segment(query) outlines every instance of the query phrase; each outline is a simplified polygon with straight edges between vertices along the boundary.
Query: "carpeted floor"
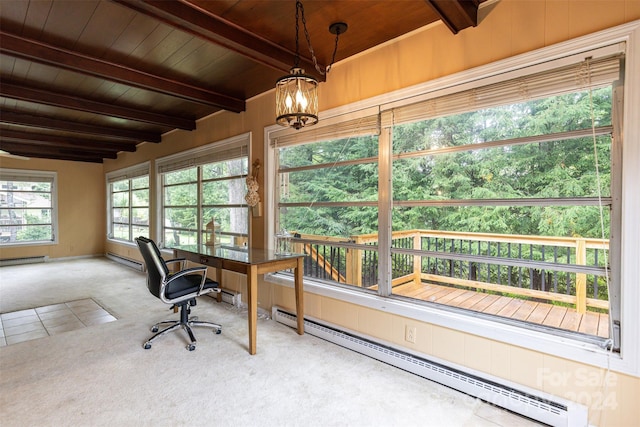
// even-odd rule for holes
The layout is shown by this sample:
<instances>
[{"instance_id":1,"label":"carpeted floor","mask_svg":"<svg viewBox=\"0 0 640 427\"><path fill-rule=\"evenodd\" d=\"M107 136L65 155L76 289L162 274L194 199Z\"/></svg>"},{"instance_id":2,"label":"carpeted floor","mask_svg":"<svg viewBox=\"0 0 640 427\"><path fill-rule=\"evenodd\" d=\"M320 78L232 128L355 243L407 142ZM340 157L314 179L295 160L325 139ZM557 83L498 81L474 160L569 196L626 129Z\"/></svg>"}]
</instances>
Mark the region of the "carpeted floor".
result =
<instances>
[{"instance_id":1,"label":"carpeted floor","mask_svg":"<svg viewBox=\"0 0 640 427\"><path fill-rule=\"evenodd\" d=\"M149 350L144 350L141 345L150 334L149 326L156 321L173 316L165 305L148 293L143 274L105 259L95 258L31 265L0 268L0 312L4 313L91 297L118 320L5 346L0 348L0 422L2 426L396 426L530 426L536 424L424 379L309 335L299 336L290 328L265 318L258 321L258 354L248 355L246 311L203 297L194 309L201 319L223 324L223 333L217 336L208 329L195 329L199 347L191 353L185 350L186 340L180 332L164 337Z\"/></svg>"}]
</instances>

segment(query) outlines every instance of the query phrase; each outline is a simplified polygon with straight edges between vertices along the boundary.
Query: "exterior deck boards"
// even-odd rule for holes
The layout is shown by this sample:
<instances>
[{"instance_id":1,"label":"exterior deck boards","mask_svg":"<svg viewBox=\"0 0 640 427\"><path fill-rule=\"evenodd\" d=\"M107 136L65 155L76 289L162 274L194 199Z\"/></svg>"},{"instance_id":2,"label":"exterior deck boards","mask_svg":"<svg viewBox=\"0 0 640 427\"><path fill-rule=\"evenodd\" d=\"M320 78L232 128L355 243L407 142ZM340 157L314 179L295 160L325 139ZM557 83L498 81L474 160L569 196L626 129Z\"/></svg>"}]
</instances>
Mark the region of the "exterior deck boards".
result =
<instances>
[{"instance_id":1,"label":"exterior deck boards","mask_svg":"<svg viewBox=\"0 0 640 427\"><path fill-rule=\"evenodd\" d=\"M584 314L580 314L573 308L553 305L546 303L515 298L432 284L416 284L412 282L397 286L393 288L393 294L433 302L508 318L530 322L561 329L607 338L609 337L609 316L604 313L588 312Z\"/></svg>"}]
</instances>

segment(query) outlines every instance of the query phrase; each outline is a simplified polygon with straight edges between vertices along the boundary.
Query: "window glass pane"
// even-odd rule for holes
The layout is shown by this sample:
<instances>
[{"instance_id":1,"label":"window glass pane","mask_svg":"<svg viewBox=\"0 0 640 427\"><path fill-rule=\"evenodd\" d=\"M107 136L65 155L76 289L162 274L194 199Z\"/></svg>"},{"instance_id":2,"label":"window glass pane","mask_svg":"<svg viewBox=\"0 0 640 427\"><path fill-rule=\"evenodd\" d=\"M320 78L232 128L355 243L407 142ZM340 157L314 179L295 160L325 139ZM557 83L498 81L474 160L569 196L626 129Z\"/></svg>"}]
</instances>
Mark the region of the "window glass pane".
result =
<instances>
[{"instance_id":1,"label":"window glass pane","mask_svg":"<svg viewBox=\"0 0 640 427\"><path fill-rule=\"evenodd\" d=\"M112 221L115 223L123 224L121 223L128 224L129 222L129 209L127 208L116 208L112 210Z\"/></svg>"},{"instance_id":2,"label":"window glass pane","mask_svg":"<svg viewBox=\"0 0 640 427\"><path fill-rule=\"evenodd\" d=\"M248 158L244 149L226 147L223 154L225 160L204 164L196 167L163 174L163 204L164 208L163 231L166 246L193 243L205 243L208 239L206 230L208 222L215 221L218 225L223 245L246 244L248 233L248 211L244 197L247 191L245 181L248 171ZM216 151L213 149L205 154L205 158L216 158ZM227 158L236 154L243 157Z\"/></svg>"},{"instance_id":3,"label":"window glass pane","mask_svg":"<svg viewBox=\"0 0 640 427\"><path fill-rule=\"evenodd\" d=\"M134 237L135 238L141 236L149 238L150 237L149 233L149 229L147 226L137 225L132 225L132 233Z\"/></svg>"},{"instance_id":4,"label":"window glass pane","mask_svg":"<svg viewBox=\"0 0 640 427\"><path fill-rule=\"evenodd\" d=\"M280 202L301 203L328 202L335 201L347 202L352 201L376 201L378 197L378 164L370 163L342 166L338 166L328 169L316 169L291 172L284 172L280 174L281 190Z\"/></svg>"},{"instance_id":5,"label":"window glass pane","mask_svg":"<svg viewBox=\"0 0 640 427\"><path fill-rule=\"evenodd\" d=\"M182 208L165 208L164 215L166 223L165 226L172 228L176 228L192 230L197 230L197 207L184 207Z\"/></svg>"},{"instance_id":6,"label":"window glass pane","mask_svg":"<svg viewBox=\"0 0 640 427\"><path fill-rule=\"evenodd\" d=\"M248 172L248 160L245 156L245 158L234 159L203 165L202 168L203 179L206 180L210 179L241 175L246 175Z\"/></svg>"},{"instance_id":7,"label":"window glass pane","mask_svg":"<svg viewBox=\"0 0 640 427\"><path fill-rule=\"evenodd\" d=\"M164 196L165 206L188 206L197 204L197 184L174 185L174 186L165 187L165 194Z\"/></svg>"},{"instance_id":8,"label":"window glass pane","mask_svg":"<svg viewBox=\"0 0 640 427\"><path fill-rule=\"evenodd\" d=\"M432 119L419 122L394 126L393 154L424 150L435 149L494 141L498 141L527 136L542 135L580 129L588 129L592 126L589 108L590 95L588 90L580 92L573 93L520 103ZM592 91L592 98L595 105L594 118L595 127L611 125L611 86Z\"/></svg>"},{"instance_id":9,"label":"window glass pane","mask_svg":"<svg viewBox=\"0 0 640 427\"><path fill-rule=\"evenodd\" d=\"M213 219L220 227L221 240L223 244L233 244L238 241L239 235L248 236L248 216L246 207L238 208L203 208L203 223L201 226L203 231L206 230L206 225ZM242 243L246 240L241 239Z\"/></svg>"},{"instance_id":10,"label":"window glass pane","mask_svg":"<svg viewBox=\"0 0 640 427\"><path fill-rule=\"evenodd\" d=\"M115 207L128 207L129 205L129 193L127 192L120 192L118 193L113 193L112 196L112 206Z\"/></svg>"},{"instance_id":11,"label":"window glass pane","mask_svg":"<svg viewBox=\"0 0 640 427\"><path fill-rule=\"evenodd\" d=\"M51 207L51 193L37 192L18 192L12 192L15 206L27 206L31 208L42 207L48 208Z\"/></svg>"},{"instance_id":12,"label":"window glass pane","mask_svg":"<svg viewBox=\"0 0 640 427\"><path fill-rule=\"evenodd\" d=\"M117 224L113 224L113 237L117 239L128 240L129 238L130 228L128 224L125 224L119 223Z\"/></svg>"},{"instance_id":13,"label":"window glass pane","mask_svg":"<svg viewBox=\"0 0 640 427\"><path fill-rule=\"evenodd\" d=\"M53 220L53 192L52 177L43 177L41 182L29 180L22 181L18 180L0 180L0 244L5 244L50 241L54 241Z\"/></svg>"},{"instance_id":14,"label":"window glass pane","mask_svg":"<svg viewBox=\"0 0 640 427\"><path fill-rule=\"evenodd\" d=\"M393 209L393 229L395 234L407 230L432 230L463 233L469 233L469 238L473 239L473 233L495 233L528 236L550 236L574 238L600 238L602 234L600 223L600 208L596 206L463 206L455 207L420 206L416 207L397 207ZM609 237L609 210L604 208L602 212L605 226L605 238Z\"/></svg>"},{"instance_id":15,"label":"window glass pane","mask_svg":"<svg viewBox=\"0 0 640 427\"><path fill-rule=\"evenodd\" d=\"M130 241L139 236L149 237L149 179L148 175L114 182L110 186L111 191L110 198L111 214L109 219L110 223L110 231L108 238Z\"/></svg>"},{"instance_id":16,"label":"window glass pane","mask_svg":"<svg viewBox=\"0 0 640 427\"><path fill-rule=\"evenodd\" d=\"M143 190L136 190L131 192L132 196L132 206L136 206L141 207L143 206L148 207L149 205L149 192L148 188Z\"/></svg>"},{"instance_id":17,"label":"window glass pane","mask_svg":"<svg viewBox=\"0 0 640 427\"><path fill-rule=\"evenodd\" d=\"M278 180L278 230L286 230L302 239L303 243L294 243L294 251L306 253L304 275L329 283L374 289L377 282L377 250L367 250L369 233L377 233L378 219L378 136L363 136L278 148L279 167ZM362 245L362 249L340 247L339 243L355 243ZM348 205L355 202L373 202L375 206ZM327 243L310 243L314 240L320 240ZM296 203L304 206L287 205Z\"/></svg>"},{"instance_id":18,"label":"window glass pane","mask_svg":"<svg viewBox=\"0 0 640 427\"><path fill-rule=\"evenodd\" d=\"M122 180L120 181L116 181L111 184L112 188L112 192L116 192L127 191L129 190L129 180Z\"/></svg>"},{"instance_id":19,"label":"window glass pane","mask_svg":"<svg viewBox=\"0 0 640 427\"><path fill-rule=\"evenodd\" d=\"M395 200L424 200L526 198L587 197L608 197L610 193L610 156L611 140L609 136L599 136L597 140L598 173L596 173L596 161L592 138L580 138L561 141L553 141L448 153L438 155L406 158L394 161L393 192Z\"/></svg>"},{"instance_id":20,"label":"window glass pane","mask_svg":"<svg viewBox=\"0 0 640 427\"><path fill-rule=\"evenodd\" d=\"M52 226L45 224L43 225L28 225L21 227L16 231L17 241L48 241L52 240Z\"/></svg>"},{"instance_id":21,"label":"window glass pane","mask_svg":"<svg viewBox=\"0 0 640 427\"><path fill-rule=\"evenodd\" d=\"M378 207L363 206L345 207L313 207L284 207L279 209L281 228L293 232L315 236L324 236L341 237L348 240L353 236L362 234L377 233Z\"/></svg>"},{"instance_id":22,"label":"window glass pane","mask_svg":"<svg viewBox=\"0 0 640 427\"><path fill-rule=\"evenodd\" d=\"M140 225L144 225L148 226L149 222L149 208L132 208L131 211L132 215L131 222L133 224Z\"/></svg>"},{"instance_id":23,"label":"window glass pane","mask_svg":"<svg viewBox=\"0 0 640 427\"><path fill-rule=\"evenodd\" d=\"M148 175L146 176L139 177L131 180L131 188L133 189L137 189L148 188L149 186L149 179Z\"/></svg>"},{"instance_id":24,"label":"window glass pane","mask_svg":"<svg viewBox=\"0 0 640 427\"><path fill-rule=\"evenodd\" d=\"M607 263L610 228L611 143L610 135L531 142L508 141L511 145L478 147L478 143L508 140L521 137L591 129L591 105L588 91L559 96L393 127L393 152L404 154L393 161L393 196L397 203L392 210L392 294L581 333L608 337L608 327L578 330L578 326L562 321L563 317L608 323ZM595 126L611 125L611 91L609 87L593 91ZM466 150L433 150L448 147L470 147ZM563 312L557 322L546 314ZM542 200L525 206L526 201L533 198ZM604 198L604 207L596 206L598 198ZM578 306L583 306L586 313L578 313ZM594 268L595 272L580 269L584 267Z\"/></svg>"},{"instance_id":25,"label":"window glass pane","mask_svg":"<svg viewBox=\"0 0 640 427\"><path fill-rule=\"evenodd\" d=\"M237 178L233 179L228 179L204 182L203 185L203 204L206 205L233 204L245 204L244 197L246 193L246 186L244 178Z\"/></svg>"},{"instance_id":26,"label":"window glass pane","mask_svg":"<svg viewBox=\"0 0 640 427\"><path fill-rule=\"evenodd\" d=\"M193 182L197 181L197 168L191 168L170 172L164 174L164 181L165 185L177 184L182 183Z\"/></svg>"},{"instance_id":27,"label":"window glass pane","mask_svg":"<svg viewBox=\"0 0 640 427\"><path fill-rule=\"evenodd\" d=\"M192 245L198 243L197 238L198 233L196 231L192 231L178 230L166 227L164 229L164 245L168 247L180 245Z\"/></svg>"},{"instance_id":28,"label":"window glass pane","mask_svg":"<svg viewBox=\"0 0 640 427\"><path fill-rule=\"evenodd\" d=\"M325 164L329 167L333 162L355 160L365 158L377 157L378 151L377 137L373 136L362 136L328 141L324 141L282 148L279 149L279 163L281 169L295 167Z\"/></svg>"},{"instance_id":29,"label":"window glass pane","mask_svg":"<svg viewBox=\"0 0 640 427\"><path fill-rule=\"evenodd\" d=\"M4 191L24 192L28 192L32 191L49 193L52 189L50 182L21 181L0 181L0 188Z\"/></svg>"}]
</instances>

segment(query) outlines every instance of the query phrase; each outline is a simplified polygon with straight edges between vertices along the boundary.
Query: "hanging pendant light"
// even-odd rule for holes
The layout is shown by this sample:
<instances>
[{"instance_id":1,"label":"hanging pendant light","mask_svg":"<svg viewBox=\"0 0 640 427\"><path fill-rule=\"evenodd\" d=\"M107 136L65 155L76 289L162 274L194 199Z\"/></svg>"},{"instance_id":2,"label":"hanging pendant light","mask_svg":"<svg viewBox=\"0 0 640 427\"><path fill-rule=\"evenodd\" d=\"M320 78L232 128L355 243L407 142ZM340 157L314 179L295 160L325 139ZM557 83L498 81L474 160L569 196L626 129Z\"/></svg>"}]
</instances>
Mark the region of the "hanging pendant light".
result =
<instances>
[{"instance_id":1,"label":"hanging pendant light","mask_svg":"<svg viewBox=\"0 0 640 427\"><path fill-rule=\"evenodd\" d=\"M299 18L301 13L306 38L317 71L323 75L327 73L333 63L337 49L339 35L347 30L347 25L343 23L335 23L330 26L330 33L337 35L331 64L323 71L319 68L310 40L306 25L303 6L300 0L296 0L296 29L295 44L296 48L294 65L291 69L289 74L280 78L276 82L276 123L288 127L292 127L297 130L303 127L313 125L318 122L318 97L317 93L318 81L315 77L305 74L305 70L299 67L300 58L299 49Z\"/></svg>"},{"instance_id":2,"label":"hanging pendant light","mask_svg":"<svg viewBox=\"0 0 640 427\"><path fill-rule=\"evenodd\" d=\"M318 82L314 77L304 74L304 70L295 66L291 70L289 75L279 78L276 83L276 112L277 116L276 121L280 125L292 127L296 129L316 124L318 121L318 101L317 90Z\"/></svg>"}]
</instances>

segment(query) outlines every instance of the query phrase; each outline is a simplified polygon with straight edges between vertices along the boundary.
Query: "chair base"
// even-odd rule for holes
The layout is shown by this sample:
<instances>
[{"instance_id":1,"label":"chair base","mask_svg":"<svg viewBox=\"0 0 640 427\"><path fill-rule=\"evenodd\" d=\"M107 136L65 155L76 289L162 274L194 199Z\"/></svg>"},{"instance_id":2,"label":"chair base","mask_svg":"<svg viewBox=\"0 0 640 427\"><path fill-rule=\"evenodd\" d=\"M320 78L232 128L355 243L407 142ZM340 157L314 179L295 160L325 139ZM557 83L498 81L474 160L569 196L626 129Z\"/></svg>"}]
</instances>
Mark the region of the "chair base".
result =
<instances>
[{"instance_id":1,"label":"chair base","mask_svg":"<svg viewBox=\"0 0 640 427\"><path fill-rule=\"evenodd\" d=\"M167 320L159 322L153 325L151 329L154 334L143 345L143 349L150 349L154 340L170 332L176 331L181 328L188 334L190 341L186 346L187 350L192 351L196 349L196 339L191 328L194 327L208 327L214 329L216 334L220 334L222 330L221 325L211 322L203 321L199 321L196 316L189 318L190 310L190 303L181 304L180 320ZM170 324L169 326L159 331L160 325Z\"/></svg>"}]
</instances>

